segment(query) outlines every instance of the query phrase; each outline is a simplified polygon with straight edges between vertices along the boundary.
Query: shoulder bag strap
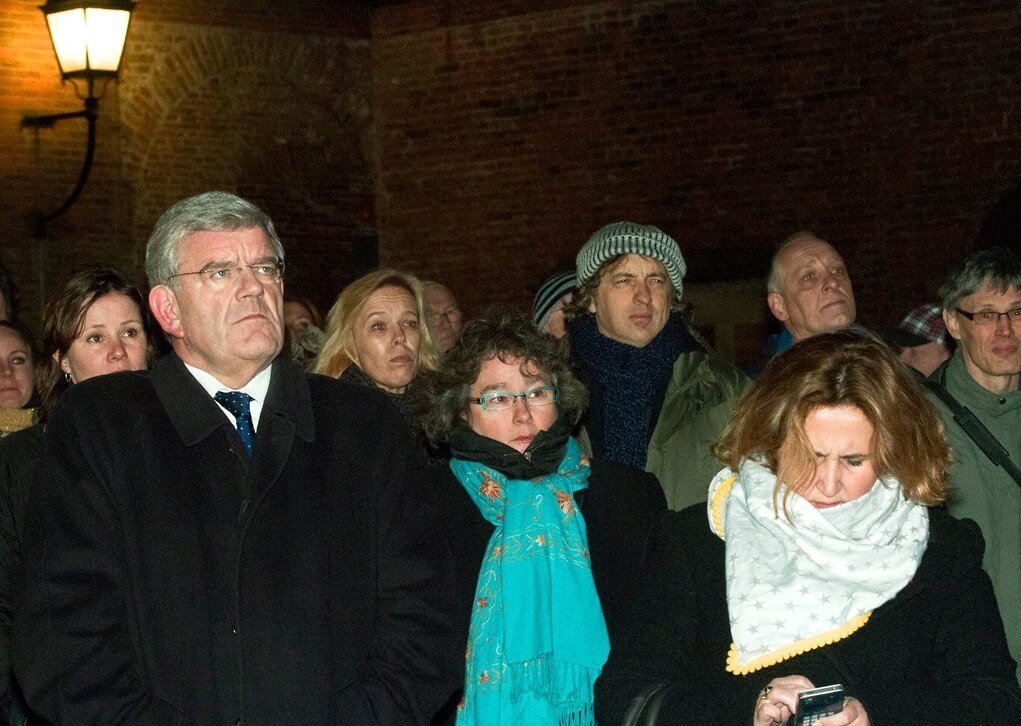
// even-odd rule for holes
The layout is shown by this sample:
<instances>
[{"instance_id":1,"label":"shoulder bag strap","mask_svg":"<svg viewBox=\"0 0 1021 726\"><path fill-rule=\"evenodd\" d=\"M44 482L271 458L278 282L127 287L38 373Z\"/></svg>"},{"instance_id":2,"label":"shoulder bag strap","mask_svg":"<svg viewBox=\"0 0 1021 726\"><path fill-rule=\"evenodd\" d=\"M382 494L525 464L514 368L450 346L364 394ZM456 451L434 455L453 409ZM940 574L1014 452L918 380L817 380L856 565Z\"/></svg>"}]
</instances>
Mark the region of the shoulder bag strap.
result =
<instances>
[{"instance_id":1,"label":"shoulder bag strap","mask_svg":"<svg viewBox=\"0 0 1021 726\"><path fill-rule=\"evenodd\" d=\"M1005 470L1021 488L1021 472L1011 459L1009 454L999 441L969 409L961 404L946 388L936 381L926 378L921 378L923 384L938 397L952 412L954 419L991 461Z\"/></svg>"}]
</instances>

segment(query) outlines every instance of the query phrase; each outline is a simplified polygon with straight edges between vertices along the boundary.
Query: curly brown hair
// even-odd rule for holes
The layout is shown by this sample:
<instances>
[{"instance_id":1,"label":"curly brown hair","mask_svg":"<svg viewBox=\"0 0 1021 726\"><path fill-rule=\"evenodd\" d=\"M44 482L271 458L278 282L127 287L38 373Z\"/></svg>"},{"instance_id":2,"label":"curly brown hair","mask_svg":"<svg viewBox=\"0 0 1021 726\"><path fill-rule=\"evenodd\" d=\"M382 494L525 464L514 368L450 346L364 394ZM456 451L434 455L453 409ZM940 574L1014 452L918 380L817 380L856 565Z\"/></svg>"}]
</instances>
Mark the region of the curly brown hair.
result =
<instances>
[{"instance_id":1,"label":"curly brown hair","mask_svg":"<svg viewBox=\"0 0 1021 726\"><path fill-rule=\"evenodd\" d=\"M805 487L815 469L816 458L805 431L805 421L810 412L822 407L853 406L861 410L874 428L872 456L877 475L893 475L899 482L906 499L931 507L947 500L950 452L941 416L925 396L907 368L882 341L869 334L852 330L816 335L804 340L773 361L740 402L714 451L719 460L736 471L746 458L758 458L777 475L776 501L781 481L791 484L783 492L784 511L790 493Z\"/></svg>"},{"instance_id":2,"label":"curly brown hair","mask_svg":"<svg viewBox=\"0 0 1021 726\"><path fill-rule=\"evenodd\" d=\"M580 418L588 399L587 391L571 370L565 343L537 330L530 316L497 307L486 309L480 317L465 324L456 343L441 357L439 370L424 381L426 388L423 394L428 407L423 414L422 425L425 434L434 445L448 442L456 427L465 419L468 410L470 389L477 379L484 362L495 357L505 362L521 359L522 368L534 366L559 389L558 410L561 414L567 413L574 423Z\"/></svg>"}]
</instances>

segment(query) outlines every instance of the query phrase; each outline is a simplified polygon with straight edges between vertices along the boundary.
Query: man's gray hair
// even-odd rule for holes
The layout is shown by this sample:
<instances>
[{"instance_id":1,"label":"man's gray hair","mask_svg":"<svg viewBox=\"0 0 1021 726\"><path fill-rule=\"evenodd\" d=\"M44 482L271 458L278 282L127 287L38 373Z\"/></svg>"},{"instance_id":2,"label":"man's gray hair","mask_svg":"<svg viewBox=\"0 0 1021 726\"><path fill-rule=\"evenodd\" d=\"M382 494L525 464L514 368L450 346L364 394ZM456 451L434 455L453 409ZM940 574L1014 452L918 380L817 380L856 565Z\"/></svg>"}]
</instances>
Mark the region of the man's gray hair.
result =
<instances>
[{"instance_id":1,"label":"man's gray hair","mask_svg":"<svg viewBox=\"0 0 1021 726\"><path fill-rule=\"evenodd\" d=\"M988 284L994 291L1004 293L1011 287L1021 291L1021 259L1009 249L1001 247L991 247L974 252L954 265L942 283L939 293L944 310L954 311L960 299L976 293L983 285Z\"/></svg>"},{"instance_id":2,"label":"man's gray hair","mask_svg":"<svg viewBox=\"0 0 1021 726\"><path fill-rule=\"evenodd\" d=\"M811 239L821 239L810 230L801 230L790 235L782 241L776 250L771 260L769 274L767 280L767 293L779 293L780 278L781 274L779 262L779 259L784 250L792 244L799 241Z\"/></svg>"},{"instance_id":3,"label":"man's gray hair","mask_svg":"<svg viewBox=\"0 0 1021 726\"><path fill-rule=\"evenodd\" d=\"M227 192L213 191L186 198L176 203L164 212L156 223L147 243L145 260L146 272L150 287L165 285L174 287L172 278L179 273L178 249L180 241L191 234L202 231L231 231L260 227L266 232L275 254L281 261L285 258L282 244L269 217L255 205L236 195Z\"/></svg>"}]
</instances>

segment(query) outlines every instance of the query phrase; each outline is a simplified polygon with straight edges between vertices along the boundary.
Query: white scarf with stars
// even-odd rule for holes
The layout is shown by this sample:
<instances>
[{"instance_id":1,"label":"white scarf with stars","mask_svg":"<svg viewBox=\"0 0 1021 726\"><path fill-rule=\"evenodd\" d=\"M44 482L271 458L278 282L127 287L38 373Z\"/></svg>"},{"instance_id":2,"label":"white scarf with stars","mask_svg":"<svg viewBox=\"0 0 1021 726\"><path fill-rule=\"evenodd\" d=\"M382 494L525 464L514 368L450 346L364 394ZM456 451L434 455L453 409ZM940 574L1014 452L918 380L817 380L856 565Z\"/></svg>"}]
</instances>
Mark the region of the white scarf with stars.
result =
<instances>
[{"instance_id":1,"label":"white scarf with stars","mask_svg":"<svg viewBox=\"0 0 1021 726\"><path fill-rule=\"evenodd\" d=\"M894 478L882 478L861 498L827 509L818 509L795 493L788 498L787 509L794 524L785 515L778 495L779 512L774 512L773 497L775 474L759 463L746 459L736 477L729 468L718 473L710 485L708 508L711 529L726 542L727 601L734 644L731 655L737 672L749 672L845 637L865 623L872 610L893 598L913 578L928 541L928 514L925 507L905 500L900 486Z\"/></svg>"}]
</instances>

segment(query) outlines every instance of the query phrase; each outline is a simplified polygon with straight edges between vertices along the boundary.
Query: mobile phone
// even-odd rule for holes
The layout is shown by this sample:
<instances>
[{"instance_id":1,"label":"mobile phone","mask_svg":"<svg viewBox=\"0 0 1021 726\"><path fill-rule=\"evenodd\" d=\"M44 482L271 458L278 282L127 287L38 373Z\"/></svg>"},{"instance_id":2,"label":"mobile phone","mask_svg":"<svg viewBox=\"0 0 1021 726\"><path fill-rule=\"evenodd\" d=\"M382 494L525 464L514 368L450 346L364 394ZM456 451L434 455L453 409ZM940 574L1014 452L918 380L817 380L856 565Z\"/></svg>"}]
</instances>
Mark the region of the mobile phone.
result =
<instances>
[{"instance_id":1,"label":"mobile phone","mask_svg":"<svg viewBox=\"0 0 1021 726\"><path fill-rule=\"evenodd\" d=\"M844 690L842 684L832 684L799 692L797 710L787 722L787 726L808 726L816 723L824 717L839 713L843 710Z\"/></svg>"}]
</instances>

